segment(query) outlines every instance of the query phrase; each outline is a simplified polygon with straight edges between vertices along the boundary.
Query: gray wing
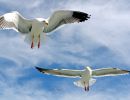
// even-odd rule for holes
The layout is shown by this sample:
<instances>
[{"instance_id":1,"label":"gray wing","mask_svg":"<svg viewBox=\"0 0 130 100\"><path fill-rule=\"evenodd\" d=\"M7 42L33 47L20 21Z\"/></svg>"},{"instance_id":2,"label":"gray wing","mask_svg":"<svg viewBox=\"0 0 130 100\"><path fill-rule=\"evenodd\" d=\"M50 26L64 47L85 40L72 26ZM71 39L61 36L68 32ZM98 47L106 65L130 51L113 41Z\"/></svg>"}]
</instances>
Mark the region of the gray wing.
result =
<instances>
[{"instance_id":1,"label":"gray wing","mask_svg":"<svg viewBox=\"0 0 130 100\"><path fill-rule=\"evenodd\" d=\"M130 71L126 70L122 70L117 68L102 68L104 69L100 69L94 70L92 72L92 76L98 77L109 76L115 76L120 75L129 74L130 72Z\"/></svg>"},{"instance_id":2,"label":"gray wing","mask_svg":"<svg viewBox=\"0 0 130 100\"><path fill-rule=\"evenodd\" d=\"M63 10L58 10L60 11L55 11L50 18L48 18L47 22L48 20L48 26L45 27L43 32L46 32L47 33L52 31L58 27L64 24L72 23L77 22L82 22L89 19L90 17L91 16L86 13L78 11Z\"/></svg>"},{"instance_id":3,"label":"gray wing","mask_svg":"<svg viewBox=\"0 0 130 100\"><path fill-rule=\"evenodd\" d=\"M0 17L0 28L3 29L13 29L22 33L26 33L30 32L32 25L31 24L31 20L28 20L23 17L17 12L10 12L12 13L7 13L1 16Z\"/></svg>"},{"instance_id":4,"label":"gray wing","mask_svg":"<svg viewBox=\"0 0 130 100\"><path fill-rule=\"evenodd\" d=\"M80 70L74 70L60 69L62 70L58 69L48 69L36 67L37 70L45 74L49 74L62 77L69 77L73 78L77 77L81 77L82 71Z\"/></svg>"}]
</instances>

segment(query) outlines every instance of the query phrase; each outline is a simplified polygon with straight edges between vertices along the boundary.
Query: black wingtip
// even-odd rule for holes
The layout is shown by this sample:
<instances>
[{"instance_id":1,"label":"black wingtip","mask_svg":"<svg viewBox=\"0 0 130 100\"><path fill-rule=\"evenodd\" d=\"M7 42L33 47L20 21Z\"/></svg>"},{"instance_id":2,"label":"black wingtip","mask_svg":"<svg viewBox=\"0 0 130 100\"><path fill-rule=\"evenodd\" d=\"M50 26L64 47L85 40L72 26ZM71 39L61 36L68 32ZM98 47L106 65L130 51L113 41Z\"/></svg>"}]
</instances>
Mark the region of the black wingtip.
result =
<instances>
[{"instance_id":1,"label":"black wingtip","mask_svg":"<svg viewBox=\"0 0 130 100\"><path fill-rule=\"evenodd\" d=\"M79 22L82 22L89 19L91 15L88 14L83 12L75 11L74 11L72 16L75 18L79 19Z\"/></svg>"},{"instance_id":2,"label":"black wingtip","mask_svg":"<svg viewBox=\"0 0 130 100\"><path fill-rule=\"evenodd\" d=\"M39 67L35 66L36 69L40 72L42 72L43 69Z\"/></svg>"},{"instance_id":3,"label":"black wingtip","mask_svg":"<svg viewBox=\"0 0 130 100\"><path fill-rule=\"evenodd\" d=\"M130 71L128 70L122 70L124 71L130 74Z\"/></svg>"}]
</instances>

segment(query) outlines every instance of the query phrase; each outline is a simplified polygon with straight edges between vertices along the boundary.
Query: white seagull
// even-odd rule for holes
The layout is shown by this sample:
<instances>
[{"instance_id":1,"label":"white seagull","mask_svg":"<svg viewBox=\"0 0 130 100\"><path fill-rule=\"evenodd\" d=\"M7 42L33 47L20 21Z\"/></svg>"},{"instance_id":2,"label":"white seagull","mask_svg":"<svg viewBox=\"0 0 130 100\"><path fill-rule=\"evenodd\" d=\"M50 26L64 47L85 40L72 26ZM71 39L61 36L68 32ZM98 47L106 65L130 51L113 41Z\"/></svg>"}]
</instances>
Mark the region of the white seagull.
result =
<instances>
[{"instance_id":1,"label":"white seagull","mask_svg":"<svg viewBox=\"0 0 130 100\"><path fill-rule=\"evenodd\" d=\"M47 74L51 74L57 76L63 77L74 78L78 77L81 78L79 81L74 82L75 85L79 87L81 87L85 89L85 91L89 91L89 86L93 85L96 81L97 80L92 77L99 77L110 76L114 76L128 74L130 73L130 71L126 70L122 70L117 68L105 68L92 70L91 68L87 66L84 70L77 70L61 69L47 69L36 67L37 70L43 73Z\"/></svg>"},{"instance_id":2,"label":"white seagull","mask_svg":"<svg viewBox=\"0 0 130 100\"><path fill-rule=\"evenodd\" d=\"M57 10L59 11L55 11L48 19L39 18L31 19L27 19L23 17L20 13L16 11L4 14L5 15L0 16L0 28L3 29L14 29L14 30L23 34L27 34L25 40L25 41L29 41L27 42L31 43L31 48L33 48L37 43L38 45L38 49L40 46L40 34L42 33L46 33L50 32L54 30L60 26L64 24L67 24L77 22L82 22L89 19L90 17L91 16L86 13L78 11L64 10Z\"/></svg>"}]
</instances>

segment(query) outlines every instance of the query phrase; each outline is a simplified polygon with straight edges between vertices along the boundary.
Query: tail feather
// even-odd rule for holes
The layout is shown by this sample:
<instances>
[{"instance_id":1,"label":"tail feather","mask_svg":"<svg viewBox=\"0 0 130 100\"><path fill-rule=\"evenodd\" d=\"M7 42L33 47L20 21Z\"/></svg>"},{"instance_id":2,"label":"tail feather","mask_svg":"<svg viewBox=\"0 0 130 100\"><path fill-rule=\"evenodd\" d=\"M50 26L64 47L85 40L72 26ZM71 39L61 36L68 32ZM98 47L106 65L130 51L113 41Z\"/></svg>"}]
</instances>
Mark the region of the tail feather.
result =
<instances>
[{"instance_id":1,"label":"tail feather","mask_svg":"<svg viewBox=\"0 0 130 100\"><path fill-rule=\"evenodd\" d=\"M24 41L29 44L33 43L32 42L32 34L30 33L26 34L24 37ZM33 44L35 48L35 46L38 46L39 40L39 34L34 34ZM40 43L42 43L42 44L46 42L46 33L42 33L41 35L40 33Z\"/></svg>"},{"instance_id":2,"label":"tail feather","mask_svg":"<svg viewBox=\"0 0 130 100\"><path fill-rule=\"evenodd\" d=\"M24 38L24 41L29 44L31 44L32 40L30 32L29 34L26 34Z\"/></svg>"},{"instance_id":3,"label":"tail feather","mask_svg":"<svg viewBox=\"0 0 130 100\"><path fill-rule=\"evenodd\" d=\"M92 86L96 81L96 79L91 78L89 81L89 86Z\"/></svg>"},{"instance_id":4,"label":"tail feather","mask_svg":"<svg viewBox=\"0 0 130 100\"><path fill-rule=\"evenodd\" d=\"M32 35L29 33L25 35L25 37L24 41L29 44L33 43L32 42ZM33 40L34 47L38 45L38 36L34 36L34 42Z\"/></svg>"},{"instance_id":5,"label":"tail feather","mask_svg":"<svg viewBox=\"0 0 130 100\"><path fill-rule=\"evenodd\" d=\"M79 87L84 88L85 87L83 82L80 80L75 82L74 81L74 85L78 86Z\"/></svg>"},{"instance_id":6,"label":"tail feather","mask_svg":"<svg viewBox=\"0 0 130 100\"><path fill-rule=\"evenodd\" d=\"M93 85L96 81L96 79L91 79L90 78L89 83L83 80L81 80L74 82L74 86L75 85L82 88L88 87Z\"/></svg>"}]
</instances>

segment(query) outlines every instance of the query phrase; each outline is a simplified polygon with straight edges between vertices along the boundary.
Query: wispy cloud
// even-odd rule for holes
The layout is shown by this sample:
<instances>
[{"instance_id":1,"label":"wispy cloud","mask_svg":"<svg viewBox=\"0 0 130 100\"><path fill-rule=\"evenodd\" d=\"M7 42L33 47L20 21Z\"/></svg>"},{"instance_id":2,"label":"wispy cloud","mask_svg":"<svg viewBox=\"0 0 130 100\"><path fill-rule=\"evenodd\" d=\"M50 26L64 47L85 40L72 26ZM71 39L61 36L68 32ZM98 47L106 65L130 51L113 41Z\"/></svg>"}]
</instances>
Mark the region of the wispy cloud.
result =
<instances>
[{"instance_id":1,"label":"wispy cloud","mask_svg":"<svg viewBox=\"0 0 130 100\"><path fill-rule=\"evenodd\" d=\"M98 84L98 81L92 89L94 91L87 93L77 88L71 83L74 82L70 79L62 79L54 78L44 76L47 79L42 79L43 76L41 76L36 71L32 71L32 67L38 65L44 67L48 66L52 68L56 66L62 68L79 68L88 65L92 66L93 68L108 67L113 67L117 66L121 68L129 68L130 55L129 51L130 49L129 44L130 42L129 37L130 23L129 12L130 8L129 5L129 1L115 0L97 0L99 1L91 0L70 0L57 0L59 1L52 0L22 1L22 6L20 1L18 0L11 1L7 0L0 0L1 9L0 14L3 14L10 11L14 10L18 10L24 16L28 18L43 17L48 18L54 10L61 9L65 9L78 10L86 12L92 15L90 19L84 23L67 25L48 36L46 43L42 43L42 48L38 49L36 48L32 50L29 45L24 42L21 36L17 33L13 31L8 30L0 31L0 79L0 90L1 88L0 96L1 100L23 100L23 98L26 100L53 100L58 98L60 100L70 100L74 99L78 100L85 99L94 100L92 99L103 100L109 100L107 99L116 100L115 99L123 100L125 96L125 100L130 100L128 87L130 87L129 84L130 80L125 79L126 85L125 87L124 80L122 83L121 79L111 79L111 83L105 80L102 82L100 78ZM120 94L116 89L111 89L110 84L115 80L123 84L121 86L117 85L117 89L122 89L118 87L123 87ZM54 87L50 92L48 88L53 86L57 89L55 91ZM43 83L47 80L47 86ZM110 90L106 90L103 88L110 88ZM59 85L59 79L62 85ZM112 97L115 93L115 98ZM56 94L52 92L58 93Z\"/></svg>"}]
</instances>

